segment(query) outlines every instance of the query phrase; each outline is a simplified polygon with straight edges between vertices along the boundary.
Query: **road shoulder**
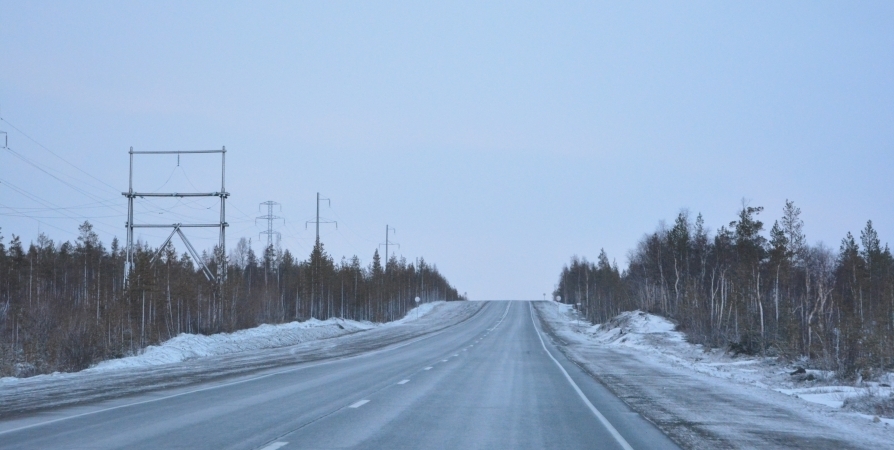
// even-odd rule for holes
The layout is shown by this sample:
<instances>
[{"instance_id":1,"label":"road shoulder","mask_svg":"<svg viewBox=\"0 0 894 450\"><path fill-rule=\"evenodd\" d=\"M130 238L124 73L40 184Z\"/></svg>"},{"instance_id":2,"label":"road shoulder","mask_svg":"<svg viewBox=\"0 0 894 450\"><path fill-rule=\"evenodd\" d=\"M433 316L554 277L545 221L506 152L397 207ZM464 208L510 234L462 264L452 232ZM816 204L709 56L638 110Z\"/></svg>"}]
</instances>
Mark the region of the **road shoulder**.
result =
<instances>
[{"instance_id":1,"label":"road shoulder","mask_svg":"<svg viewBox=\"0 0 894 450\"><path fill-rule=\"evenodd\" d=\"M643 415L684 448L700 449L747 448L823 448L833 449L890 447L894 434L891 430L827 407L809 403L775 392L702 374L627 350L599 344L572 330L566 318L557 313L554 304L539 301L535 306L542 326L563 353L637 412Z\"/></svg>"},{"instance_id":2,"label":"road shoulder","mask_svg":"<svg viewBox=\"0 0 894 450\"><path fill-rule=\"evenodd\" d=\"M175 363L137 367L123 367L117 370L93 371L34 377L0 385L0 420L22 417L42 411L71 406L79 406L105 400L116 399L156 391L224 380L274 368L316 361L349 357L399 344L412 339L435 333L468 320L483 308L484 302L448 302L431 313L416 320L382 326L336 337L305 342L295 345L233 353L193 359Z\"/></svg>"}]
</instances>

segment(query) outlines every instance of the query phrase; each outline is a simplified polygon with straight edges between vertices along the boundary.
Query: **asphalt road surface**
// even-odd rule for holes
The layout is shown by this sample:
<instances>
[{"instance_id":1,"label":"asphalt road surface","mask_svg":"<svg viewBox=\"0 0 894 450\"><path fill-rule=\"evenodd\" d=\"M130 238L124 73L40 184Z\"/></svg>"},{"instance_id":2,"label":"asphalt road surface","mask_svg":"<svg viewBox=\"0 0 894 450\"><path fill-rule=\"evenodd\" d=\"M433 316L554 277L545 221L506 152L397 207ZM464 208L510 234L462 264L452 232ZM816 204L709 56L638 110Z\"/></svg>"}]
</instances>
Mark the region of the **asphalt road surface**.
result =
<instances>
[{"instance_id":1,"label":"asphalt road surface","mask_svg":"<svg viewBox=\"0 0 894 450\"><path fill-rule=\"evenodd\" d=\"M401 448L424 449L528 448L649 449L678 448L667 437L568 360L549 342L528 302L489 302L480 312L465 322L432 334L352 357L286 366L231 379L39 413L0 422L0 449L66 449L147 448L230 449Z\"/></svg>"}]
</instances>

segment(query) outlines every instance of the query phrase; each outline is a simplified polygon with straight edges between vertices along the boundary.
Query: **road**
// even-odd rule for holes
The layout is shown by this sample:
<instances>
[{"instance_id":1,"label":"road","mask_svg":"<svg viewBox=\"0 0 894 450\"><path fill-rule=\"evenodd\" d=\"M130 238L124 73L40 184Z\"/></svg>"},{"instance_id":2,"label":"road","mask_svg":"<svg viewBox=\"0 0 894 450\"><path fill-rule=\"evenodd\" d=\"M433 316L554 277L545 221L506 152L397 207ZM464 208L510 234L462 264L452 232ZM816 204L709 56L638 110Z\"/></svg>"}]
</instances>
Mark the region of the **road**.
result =
<instances>
[{"instance_id":1,"label":"road","mask_svg":"<svg viewBox=\"0 0 894 450\"><path fill-rule=\"evenodd\" d=\"M64 448L69 449L144 448L235 449L394 448L560 448L649 449L678 448L666 436L566 359L542 332L529 302L489 302L477 315L457 325L432 334L348 358L304 363L262 371L246 376L39 413L0 422L0 449Z\"/></svg>"}]
</instances>

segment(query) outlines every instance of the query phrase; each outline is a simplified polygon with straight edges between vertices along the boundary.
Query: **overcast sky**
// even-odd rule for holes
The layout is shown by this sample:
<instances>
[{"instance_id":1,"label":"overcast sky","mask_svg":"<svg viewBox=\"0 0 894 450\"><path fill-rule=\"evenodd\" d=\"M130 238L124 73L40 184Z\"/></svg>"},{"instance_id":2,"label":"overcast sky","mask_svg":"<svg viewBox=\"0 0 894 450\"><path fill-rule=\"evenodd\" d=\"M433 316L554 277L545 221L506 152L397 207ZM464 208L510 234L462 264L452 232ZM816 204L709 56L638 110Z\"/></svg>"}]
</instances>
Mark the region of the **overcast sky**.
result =
<instances>
[{"instance_id":1,"label":"overcast sky","mask_svg":"<svg viewBox=\"0 0 894 450\"><path fill-rule=\"evenodd\" d=\"M0 130L8 132L8 150L0 150L0 227L7 243L13 233L30 242L42 231L57 242L76 238L78 223L90 219L108 246L113 236L124 238L129 150L227 149L228 247L248 236L259 252L260 202L276 200L283 246L305 258L312 246L316 191L332 201L321 206L321 215L339 225L321 225L321 239L335 259L357 254L366 265L391 224L399 254L410 260L422 255L472 299L533 299L551 291L572 254L595 259L601 247L624 268L628 250L663 219L670 223L682 208L702 214L712 230L733 220L743 200L766 209L760 217L770 228L788 198L802 208L808 240L836 248L847 231L858 232L871 218L884 242L894 241L894 2L478 2L27 2L0 0ZM134 189L148 191L219 190L219 159L212 156L137 157ZM163 223L217 220L215 199L181 201L138 201L136 221ZM197 248L215 245L214 231L188 231ZM159 246L167 231L139 231L141 239Z\"/></svg>"}]
</instances>

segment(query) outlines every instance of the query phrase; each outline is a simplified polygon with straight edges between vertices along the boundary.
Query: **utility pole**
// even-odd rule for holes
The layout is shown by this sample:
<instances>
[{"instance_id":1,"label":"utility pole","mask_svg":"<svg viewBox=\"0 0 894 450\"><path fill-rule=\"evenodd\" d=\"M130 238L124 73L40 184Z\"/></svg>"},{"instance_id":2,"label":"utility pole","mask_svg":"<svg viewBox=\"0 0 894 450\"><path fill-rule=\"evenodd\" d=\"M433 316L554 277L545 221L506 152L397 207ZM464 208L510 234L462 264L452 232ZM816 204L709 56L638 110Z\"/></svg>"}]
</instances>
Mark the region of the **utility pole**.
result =
<instances>
[{"instance_id":1,"label":"utility pole","mask_svg":"<svg viewBox=\"0 0 894 450\"><path fill-rule=\"evenodd\" d=\"M331 206L331 200L327 198L321 198L319 192L317 192L316 207L316 221L306 221L306 228L309 223L316 223L316 237L315 246L319 244L320 240L319 229L320 224L334 223L337 229L337 221L320 221L320 201L323 200L327 201L329 206Z\"/></svg>"},{"instance_id":2,"label":"utility pole","mask_svg":"<svg viewBox=\"0 0 894 450\"><path fill-rule=\"evenodd\" d=\"M267 205L267 215L256 217L256 223L258 219L263 219L267 220L267 230L259 233L259 237L265 234L267 235L267 248L273 246L273 236L276 235L278 244L282 234L273 230L273 221L281 219L284 221L282 217L273 215L273 206L279 206L281 212L281 204L273 201L267 201L259 204L259 211L261 207Z\"/></svg>"},{"instance_id":3,"label":"utility pole","mask_svg":"<svg viewBox=\"0 0 894 450\"><path fill-rule=\"evenodd\" d=\"M219 150L167 151L134 151L132 146L130 150L129 191L121 193L128 199L126 256L125 260L124 281L126 287L134 265L134 228L173 228L173 230L152 259L150 265L157 259L175 234L179 236L196 263L199 264L208 280L217 283L220 289L226 277L227 269L225 231L228 226L225 216L225 202L230 194L225 189L225 160L226 150L224 146ZM221 187L219 192L186 192L163 193L153 192L135 192L133 188L133 177L134 155L151 155L174 154L178 155L178 165L180 154L214 154L218 152L221 156ZM153 197L181 198L188 197L220 197L220 218L219 223L206 223L144 224L135 224L134 219L134 199L138 198ZM182 229L191 227L219 228L219 248L217 277L213 274L199 254L188 240Z\"/></svg>"},{"instance_id":4,"label":"utility pole","mask_svg":"<svg viewBox=\"0 0 894 450\"><path fill-rule=\"evenodd\" d=\"M315 223L316 227L316 238L312 255L315 255L320 247L319 227L321 223L334 223L337 229L337 222L333 221L320 221L320 200L326 200L331 207L331 200L327 198L321 198L319 192L317 192L316 207L316 221L306 221L305 227L310 223ZM320 270L319 261L312 265L311 276L311 287L310 310L311 317L314 317L314 307L316 292L317 274ZM314 257L312 256L311 260L313 263ZM321 294L322 292L322 283L321 285Z\"/></svg>"},{"instance_id":5,"label":"utility pole","mask_svg":"<svg viewBox=\"0 0 894 450\"><path fill-rule=\"evenodd\" d=\"M386 224L386 239L385 243L379 245L385 247L385 265L384 263L385 272L387 272L389 248L389 246L394 245L398 246L399 249L401 244L397 243L390 243L389 241L390 233L393 232L396 234L396 230L392 227Z\"/></svg>"}]
</instances>

